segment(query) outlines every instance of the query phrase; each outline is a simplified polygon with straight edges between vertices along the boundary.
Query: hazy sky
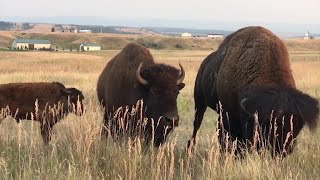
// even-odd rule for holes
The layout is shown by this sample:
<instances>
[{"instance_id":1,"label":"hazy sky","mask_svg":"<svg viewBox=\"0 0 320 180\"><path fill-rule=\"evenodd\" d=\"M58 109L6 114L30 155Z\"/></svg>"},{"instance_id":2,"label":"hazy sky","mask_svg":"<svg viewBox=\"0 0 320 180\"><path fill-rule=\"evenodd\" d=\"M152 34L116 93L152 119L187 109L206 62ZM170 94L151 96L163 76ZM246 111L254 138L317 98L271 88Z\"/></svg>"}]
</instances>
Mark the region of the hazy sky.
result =
<instances>
[{"instance_id":1,"label":"hazy sky","mask_svg":"<svg viewBox=\"0 0 320 180\"><path fill-rule=\"evenodd\" d=\"M210 0L191 0L187 1L169 0L115 0L111 1L107 0L2 0L0 8L0 16L21 16L25 17L34 16L99 16L117 19L152 19L157 18L171 20L185 20L207 22L255 22L280 23L309 24L320 24L320 0L230 0L222 0L218 1Z\"/></svg>"}]
</instances>

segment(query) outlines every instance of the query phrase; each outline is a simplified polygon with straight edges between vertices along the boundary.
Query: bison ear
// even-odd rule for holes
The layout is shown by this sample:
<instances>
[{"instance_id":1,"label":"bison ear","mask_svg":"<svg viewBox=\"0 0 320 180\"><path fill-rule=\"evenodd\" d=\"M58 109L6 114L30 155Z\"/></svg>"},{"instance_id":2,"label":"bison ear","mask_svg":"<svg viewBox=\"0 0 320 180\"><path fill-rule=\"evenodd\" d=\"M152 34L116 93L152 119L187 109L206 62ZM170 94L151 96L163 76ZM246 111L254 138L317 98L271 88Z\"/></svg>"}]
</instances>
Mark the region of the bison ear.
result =
<instances>
[{"instance_id":1,"label":"bison ear","mask_svg":"<svg viewBox=\"0 0 320 180\"><path fill-rule=\"evenodd\" d=\"M183 83L181 83L176 86L178 86L178 90L180 90L184 88L185 86L185 84Z\"/></svg>"},{"instance_id":2,"label":"bison ear","mask_svg":"<svg viewBox=\"0 0 320 180\"><path fill-rule=\"evenodd\" d=\"M267 89L259 89L246 91L239 94L239 101L241 109L246 113L253 116L257 111L258 113L259 114L263 114L263 115L267 114L271 114L272 111L275 105L275 103L279 95L277 91L276 91L272 89L265 88Z\"/></svg>"},{"instance_id":3,"label":"bison ear","mask_svg":"<svg viewBox=\"0 0 320 180\"><path fill-rule=\"evenodd\" d=\"M62 95L68 97L69 95L71 99L76 98L77 98L77 97L79 93L78 93L73 89L75 88L65 88L60 90Z\"/></svg>"},{"instance_id":4,"label":"bison ear","mask_svg":"<svg viewBox=\"0 0 320 180\"><path fill-rule=\"evenodd\" d=\"M72 93L69 89L63 88L64 89L60 89L61 94L64 96L70 96Z\"/></svg>"},{"instance_id":5,"label":"bison ear","mask_svg":"<svg viewBox=\"0 0 320 180\"><path fill-rule=\"evenodd\" d=\"M75 88L67 88L67 91L71 93L69 94L72 99L77 99L79 95L82 96L82 92L79 90Z\"/></svg>"},{"instance_id":6,"label":"bison ear","mask_svg":"<svg viewBox=\"0 0 320 180\"><path fill-rule=\"evenodd\" d=\"M319 114L319 109L318 104L319 104L318 100L312 97L297 90L293 90L295 91L291 98L294 102L293 103L295 104L296 112L298 113L299 119L300 117L302 121L306 123L311 130L314 130L317 126L317 122Z\"/></svg>"}]
</instances>

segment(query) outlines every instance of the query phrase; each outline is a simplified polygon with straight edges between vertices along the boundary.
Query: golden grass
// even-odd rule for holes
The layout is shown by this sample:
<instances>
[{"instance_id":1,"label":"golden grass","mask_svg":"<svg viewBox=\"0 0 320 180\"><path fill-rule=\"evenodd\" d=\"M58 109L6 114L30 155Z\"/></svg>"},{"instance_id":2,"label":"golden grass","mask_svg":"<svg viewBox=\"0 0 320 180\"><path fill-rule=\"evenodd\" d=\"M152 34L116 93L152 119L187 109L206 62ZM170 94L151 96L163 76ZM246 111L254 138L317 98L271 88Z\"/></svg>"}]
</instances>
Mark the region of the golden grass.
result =
<instances>
[{"instance_id":1,"label":"golden grass","mask_svg":"<svg viewBox=\"0 0 320 180\"><path fill-rule=\"evenodd\" d=\"M99 135L102 111L96 97L96 84L98 76L105 65L118 51L87 52L0 52L0 83L42 81L60 81L68 87L75 87L84 91L86 114L81 117L71 114L54 126L53 139L48 147L44 149L39 131L39 124L31 121L23 121L18 126L12 118L5 119L0 126L0 179L319 179L320 163L319 148L320 136L319 129L314 135L305 130L298 136L298 145L293 154L282 161L272 159L266 151L261 156L254 153L249 155L243 160L236 160L229 154L222 156L219 151L215 127L217 116L213 111L208 109L199 132L198 142L193 153L189 154L185 150L187 140L191 137L194 112L193 93L194 81L202 59L208 55L211 51L164 51L152 51L156 60L173 65L177 67L179 62L183 65L186 71L185 87L181 92L178 99L178 106L181 119L180 124L170 136L169 142L159 149L147 148L138 141L131 140L120 143L115 143L111 140L101 141ZM318 98L320 97L320 59L315 61L308 58L320 52L295 52L291 56L305 56L305 61L297 61L293 59L291 65L298 88Z\"/></svg>"}]
</instances>

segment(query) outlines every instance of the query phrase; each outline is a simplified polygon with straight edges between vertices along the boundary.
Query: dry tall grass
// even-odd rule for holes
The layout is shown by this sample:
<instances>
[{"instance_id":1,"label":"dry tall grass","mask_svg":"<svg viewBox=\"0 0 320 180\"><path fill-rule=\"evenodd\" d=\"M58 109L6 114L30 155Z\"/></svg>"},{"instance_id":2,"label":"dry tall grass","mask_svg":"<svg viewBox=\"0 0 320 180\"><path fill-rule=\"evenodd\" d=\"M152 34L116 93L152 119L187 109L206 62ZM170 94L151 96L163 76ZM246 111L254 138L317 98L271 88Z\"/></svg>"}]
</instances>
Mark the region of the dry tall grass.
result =
<instances>
[{"instance_id":1,"label":"dry tall grass","mask_svg":"<svg viewBox=\"0 0 320 180\"><path fill-rule=\"evenodd\" d=\"M48 147L43 147L38 123L30 121L23 121L19 125L11 118L5 119L0 126L0 179L319 179L320 165L319 145L320 139L319 130L313 134L305 129L298 137L298 145L293 153L282 161L271 158L267 150L259 156L255 153L249 154L242 160L237 160L230 154L222 155L218 149L217 135L215 131L217 116L212 110L207 110L202 127L200 129L198 143L192 153L185 150L187 140L191 137L193 116L193 87L196 74L202 59L210 53L209 51L153 51L156 60L178 66L180 60L186 71L186 86L181 92L178 99L179 113L181 117L180 124L170 136L169 142L159 149L145 147L139 139L133 139L116 143L109 139L105 141L100 140L99 132L102 119L102 111L96 96L96 84L98 76L108 60L118 52L110 51L96 53L58 52L0 52L0 83L42 81L60 81L66 85L82 89L85 96L86 114L81 117L71 114L54 126L53 139ZM304 52L295 52L291 54L293 72L298 88L318 98L320 90L320 61L319 52L308 53ZM319 60L312 60L311 56L317 56ZM296 60L297 55L305 60Z\"/></svg>"}]
</instances>

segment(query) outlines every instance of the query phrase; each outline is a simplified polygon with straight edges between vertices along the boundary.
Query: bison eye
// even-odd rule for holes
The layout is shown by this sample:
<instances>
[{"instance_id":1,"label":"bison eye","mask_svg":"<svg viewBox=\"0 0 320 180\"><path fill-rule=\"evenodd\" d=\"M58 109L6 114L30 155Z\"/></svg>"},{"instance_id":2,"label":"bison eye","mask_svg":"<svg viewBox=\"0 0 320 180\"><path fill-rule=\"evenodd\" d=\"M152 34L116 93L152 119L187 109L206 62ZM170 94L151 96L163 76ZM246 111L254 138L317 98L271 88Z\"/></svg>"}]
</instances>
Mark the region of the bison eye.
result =
<instances>
[{"instance_id":1,"label":"bison eye","mask_svg":"<svg viewBox=\"0 0 320 180\"><path fill-rule=\"evenodd\" d=\"M150 92L153 96L158 95L159 95L159 93L157 89L150 89Z\"/></svg>"}]
</instances>

